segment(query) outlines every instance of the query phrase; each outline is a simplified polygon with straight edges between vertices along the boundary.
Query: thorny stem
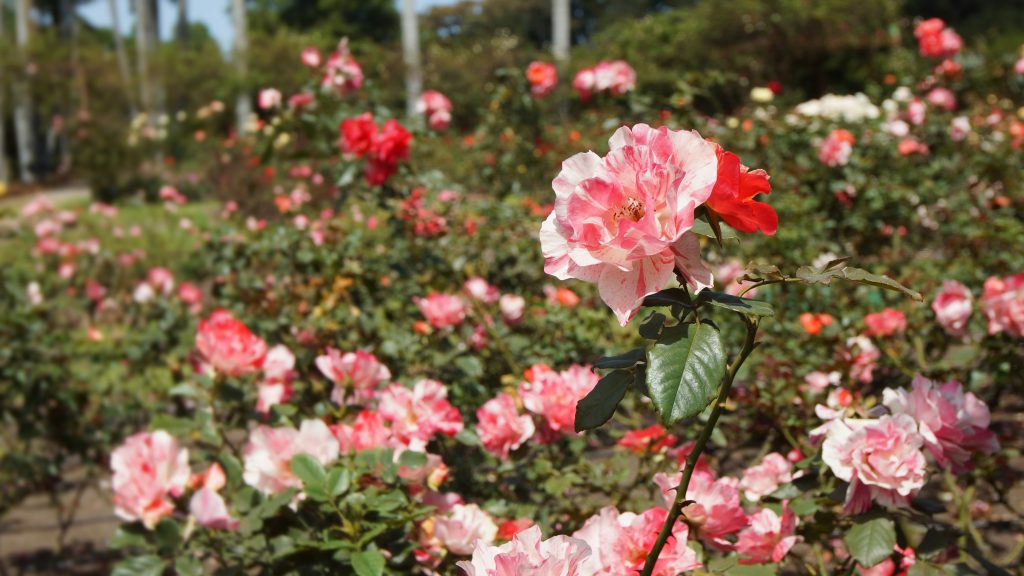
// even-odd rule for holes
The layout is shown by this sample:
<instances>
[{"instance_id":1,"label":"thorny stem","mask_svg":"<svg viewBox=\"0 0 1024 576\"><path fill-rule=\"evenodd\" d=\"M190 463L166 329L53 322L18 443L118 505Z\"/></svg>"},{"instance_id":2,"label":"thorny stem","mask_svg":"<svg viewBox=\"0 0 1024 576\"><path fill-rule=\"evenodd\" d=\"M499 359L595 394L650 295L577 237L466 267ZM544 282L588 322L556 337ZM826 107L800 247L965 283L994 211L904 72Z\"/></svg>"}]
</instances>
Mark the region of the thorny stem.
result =
<instances>
[{"instance_id":1,"label":"thorny stem","mask_svg":"<svg viewBox=\"0 0 1024 576\"><path fill-rule=\"evenodd\" d=\"M693 449L687 456L680 484L676 489L676 497L655 543L647 557L640 576L651 576L662 551L672 533L685 505L689 503L686 499L687 490L698 460L705 448L723 410L723 406L728 397L734 379L739 369L755 347L755 341L758 325L756 321L743 316L747 329L746 338L743 347L735 361L730 365L721 385L719 394L714 403L711 413L700 434Z\"/></svg>"}]
</instances>

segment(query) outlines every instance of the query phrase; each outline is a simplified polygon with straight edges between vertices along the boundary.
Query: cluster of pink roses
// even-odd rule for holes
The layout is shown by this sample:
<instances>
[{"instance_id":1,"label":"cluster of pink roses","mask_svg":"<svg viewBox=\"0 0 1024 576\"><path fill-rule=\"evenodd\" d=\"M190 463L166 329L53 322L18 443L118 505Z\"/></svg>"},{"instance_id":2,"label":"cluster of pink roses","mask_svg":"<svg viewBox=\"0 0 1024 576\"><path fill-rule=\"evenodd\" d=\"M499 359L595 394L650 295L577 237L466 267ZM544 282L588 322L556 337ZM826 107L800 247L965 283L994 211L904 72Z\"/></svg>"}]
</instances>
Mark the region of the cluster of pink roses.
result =
<instances>
[{"instance_id":1,"label":"cluster of pink roses","mask_svg":"<svg viewBox=\"0 0 1024 576\"><path fill-rule=\"evenodd\" d=\"M476 431L485 449L501 460L507 459L510 452L516 450L536 434L537 441L542 443L554 441L567 434L574 434L575 405L594 388L599 378L589 366L573 365L562 371L555 371L543 364L536 364L526 371L525 379L518 387L518 398L503 392L477 409L478 422ZM529 412L542 418L542 422L538 426L529 414L521 414L520 405Z\"/></svg>"},{"instance_id":2,"label":"cluster of pink roses","mask_svg":"<svg viewBox=\"0 0 1024 576\"><path fill-rule=\"evenodd\" d=\"M573 86L583 101L587 101L595 94L607 92L615 96L620 96L634 89L636 82L636 72L628 63L622 60L602 61L591 67L583 68L576 73L573 82Z\"/></svg>"},{"instance_id":3,"label":"cluster of pink roses","mask_svg":"<svg viewBox=\"0 0 1024 576\"><path fill-rule=\"evenodd\" d=\"M924 450L928 451L941 467L950 467L956 474L971 468L971 453L991 454L998 450L998 441L988 428L990 420L988 407L970 392L965 393L961 384L954 381L939 385L919 375L912 381L912 389L885 389L883 403L891 412L876 419L846 418L842 412L827 411L828 423L812 433L812 439L824 437L822 452L824 461L838 478L848 483L845 508L850 513L864 513L874 502L887 507L908 506L911 498L924 486L927 474Z\"/></svg>"},{"instance_id":4,"label":"cluster of pink roses","mask_svg":"<svg viewBox=\"0 0 1024 576\"><path fill-rule=\"evenodd\" d=\"M513 325L522 321L527 303L523 297L511 293L502 294L498 288L480 276L473 276L464 283L464 294L450 294L431 291L426 297L415 297L413 301L427 322L417 322L414 327L418 333L429 334L433 329L446 330L462 324L471 315L472 309L470 303L475 301L485 305L497 304L498 312L506 324ZM478 323L474 328L474 336L470 344L478 350L486 346L486 327L494 322L492 315L485 309Z\"/></svg>"},{"instance_id":5,"label":"cluster of pink roses","mask_svg":"<svg viewBox=\"0 0 1024 576\"><path fill-rule=\"evenodd\" d=\"M624 326L638 310L644 298L667 286L679 272L695 292L713 285L712 274L701 259L699 237L692 231L698 207L704 205L715 212L728 224L740 230L775 234L778 219L773 209L754 198L770 190L767 173L742 166L736 156L701 138L696 132L677 131L638 124L632 128L622 127L609 139L610 150L604 158L592 152L580 153L566 160L552 184L556 195L554 209L541 226L540 237L546 272L560 279L574 278L596 283L601 297L615 313Z\"/></svg>"},{"instance_id":6,"label":"cluster of pink roses","mask_svg":"<svg viewBox=\"0 0 1024 576\"><path fill-rule=\"evenodd\" d=\"M452 102L442 93L435 90L427 90L421 94L416 104L416 112L426 117L429 126L433 129L439 131L446 129L451 121Z\"/></svg>"},{"instance_id":7,"label":"cluster of pink roses","mask_svg":"<svg viewBox=\"0 0 1024 576\"><path fill-rule=\"evenodd\" d=\"M1004 332L1016 338L1024 337L1024 273L1002 278L992 276L985 281L980 302L984 314L988 322L988 334L996 334ZM948 334L955 336L965 336L967 329L967 324L973 312L973 297L968 287L958 281L946 280L932 302L932 308L938 322Z\"/></svg>"},{"instance_id":8,"label":"cluster of pink roses","mask_svg":"<svg viewBox=\"0 0 1024 576\"><path fill-rule=\"evenodd\" d=\"M367 183L373 186L383 185L397 170L398 162L408 158L412 135L396 119L389 119L379 129L371 112L366 112L356 117L343 120L340 125L341 138L340 145L344 153L356 158L367 158L364 173Z\"/></svg>"},{"instance_id":9,"label":"cluster of pink roses","mask_svg":"<svg viewBox=\"0 0 1024 576\"><path fill-rule=\"evenodd\" d=\"M853 134L845 129L834 129L822 143L820 147L818 156L820 161L827 166L831 167L844 166L848 163L856 140Z\"/></svg>"}]
</instances>

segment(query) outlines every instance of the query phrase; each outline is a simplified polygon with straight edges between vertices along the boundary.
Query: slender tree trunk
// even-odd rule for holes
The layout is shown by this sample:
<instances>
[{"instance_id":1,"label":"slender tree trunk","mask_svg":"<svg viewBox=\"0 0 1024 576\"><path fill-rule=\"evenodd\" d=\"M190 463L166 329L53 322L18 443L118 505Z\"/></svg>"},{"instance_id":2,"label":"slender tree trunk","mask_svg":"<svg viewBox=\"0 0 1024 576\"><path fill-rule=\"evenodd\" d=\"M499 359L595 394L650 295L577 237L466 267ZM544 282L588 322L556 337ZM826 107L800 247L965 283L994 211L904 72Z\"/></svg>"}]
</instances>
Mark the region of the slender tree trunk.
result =
<instances>
[{"instance_id":1,"label":"slender tree trunk","mask_svg":"<svg viewBox=\"0 0 1024 576\"><path fill-rule=\"evenodd\" d=\"M235 61L236 70L241 86L236 103L236 131L239 136L244 135L247 122L252 112L252 106L249 92L247 88L248 62L248 51L247 18L245 0L233 0L231 5L235 31L233 46L233 57Z\"/></svg>"},{"instance_id":2,"label":"slender tree trunk","mask_svg":"<svg viewBox=\"0 0 1024 576\"><path fill-rule=\"evenodd\" d=\"M570 38L570 0L552 0L552 52L555 60L559 67L564 71L569 60Z\"/></svg>"},{"instance_id":3,"label":"slender tree trunk","mask_svg":"<svg viewBox=\"0 0 1024 576\"><path fill-rule=\"evenodd\" d=\"M177 0L178 17L176 25L176 35L179 42L183 47L187 44L189 27L188 16L188 0Z\"/></svg>"},{"instance_id":4,"label":"slender tree trunk","mask_svg":"<svg viewBox=\"0 0 1024 576\"><path fill-rule=\"evenodd\" d=\"M149 0L136 0L135 6L136 10L135 16L136 38L135 37L138 82L139 88L141 111L149 117L151 123L153 120L153 96L151 89L149 70L149 31Z\"/></svg>"},{"instance_id":5,"label":"slender tree trunk","mask_svg":"<svg viewBox=\"0 0 1024 576\"><path fill-rule=\"evenodd\" d=\"M418 31L418 20L415 0L402 0L401 24L403 51L403 56L405 67L406 98L407 114L410 119L417 118L416 111L416 105L422 91L422 71L420 53L420 45Z\"/></svg>"},{"instance_id":6,"label":"slender tree trunk","mask_svg":"<svg viewBox=\"0 0 1024 576\"><path fill-rule=\"evenodd\" d=\"M0 65L0 188L5 189L9 181L9 175L7 159L6 138L6 104L5 100L7 83L4 77L4 67ZM7 52L5 29L6 24L5 19L6 3L0 0L0 50Z\"/></svg>"},{"instance_id":7,"label":"slender tree trunk","mask_svg":"<svg viewBox=\"0 0 1024 576\"><path fill-rule=\"evenodd\" d=\"M152 95L155 112L155 116L162 116L166 114L166 92L160 78L161 64L159 48L160 28L160 4L158 0L149 0L149 9L148 14L149 18L148 53L150 57L149 75L151 84L150 91Z\"/></svg>"},{"instance_id":8,"label":"slender tree trunk","mask_svg":"<svg viewBox=\"0 0 1024 576\"><path fill-rule=\"evenodd\" d=\"M130 117L133 118L138 114L138 106L134 90L132 86L132 79L130 70L130 66L119 21L118 0L108 0L115 47L115 51L121 80L127 95Z\"/></svg>"},{"instance_id":9,"label":"slender tree trunk","mask_svg":"<svg viewBox=\"0 0 1024 576\"><path fill-rule=\"evenodd\" d=\"M33 108L29 92L28 71L23 68L13 82L14 95L14 115L15 127L18 149L19 171L21 182L28 184L34 183L33 169L35 140L33 130ZM15 0L16 28L16 39L20 58L23 64L27 64L27 47L29 40L29 15L31 7L31 0Z\"/></svg>"}]
</instances>

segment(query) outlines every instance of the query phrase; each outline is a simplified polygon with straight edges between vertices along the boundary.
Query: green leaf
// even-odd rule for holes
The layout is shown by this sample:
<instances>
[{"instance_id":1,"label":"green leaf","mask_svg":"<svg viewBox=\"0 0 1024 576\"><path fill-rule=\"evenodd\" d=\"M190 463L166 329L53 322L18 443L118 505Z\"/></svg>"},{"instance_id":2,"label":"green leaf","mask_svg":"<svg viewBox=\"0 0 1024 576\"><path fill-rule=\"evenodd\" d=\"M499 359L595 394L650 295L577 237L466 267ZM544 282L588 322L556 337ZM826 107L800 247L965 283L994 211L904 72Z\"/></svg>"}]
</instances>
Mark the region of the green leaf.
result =
<instances>
[{"instance_id":1,"label":"green leaf","mask_svg":"<svg viewBox=\"0 0 1024 576\"><path fill-rule=\"evenodd\" d=\"M847 548L852 556L863 566L869 568L883 561L892 555L896 541L895 525L891 519L879 517L855 523L847 532L844 538Z\"/></svg>"},{"instance_id":2,"label":"green leaf","mask_svg":"<svg viewBox=\"0 0 1024 576\"><path fill-rule=\"evenodd\" d=\"M701 219L696 219L690 231L703 236L717 239L714 229L708 222ZM738 234L736 230L727 226L719 224L721 240L738 238Z\"/></svg>"},{"instance_id":3,"label":"green leaf","mask_svg":"<svg viewBox=\"0 0 1024 576\"><path fill-rule=\"evenodd\" d=\"M365 550L353 554L351 558L353 568L358 576L382 576L385 565L385 560L382 554L376 550Z\"/></svg>"},{"instance_id":4,"label":"green leaf","mask_svg":"<svg viewBox=\"0 0 1024 576\"><path fill-rule=\"evenodd\" d=\"M605 375L587 395L577 403L574 424L575 431L579 432L600 427L612 417L618 405L624 396L629 385L635 378L633 371L616 370Z\"/></svg>"},{"instance_id":5,"label":"green leaf","mask_svg":"<svg viewBox=\"0 0 1024 576\"><path fill-rule=\"evenodd\" d=\"M699 296L699 300L705 301L714 306L740 313L752 316L756 316L769 317L774 315L774 311L771 305L763 301L743 298L729 294L703 290Z\"/></svg>"},{"instance_id":6,"label":"green leaf","mask_svg":"<svg viewBox=\"0 0 1024 576\"><path fill-rule=\"evenodd\" d=\"M843 269L846 279L852 281L885 289L901 292L909 296L918 301L924 301L921 294L904 286L898 282L884 275L876 275L859 268L852 268L848 267Z\"/></svg>"},{"instance_id":7,"label":"green leaf","mask_svg":"<svg viewBox=\"0 0 1024 576\"><path fill-rule=\"evenodd\" d=\"M643 302L643 306L647 307L666 306L683 306L687 308L692 308L692 302L688 292L682 288L669 288L647 296Z\"/></svg>"},{"instance_id":8,"label":"green leaf","mask_svg":"<svg viewBox=\"0 0 1024 576\"><path fill-rule=\"evenodd\" d=\"M708 323L700 324L682 324L665 329L660 340L650 349L646 379L647 387L654 405L665 425L670 425L699 413L705 409L714 398L725 373L726 359L718 330Z\"/></svg>"},{"instance_id":9,"label":"green leaf","mask_svg":"<svg viewBox=\"0 0 1024 576\"><path fill-rule=\"evenodd\" d=\"M780 281L788 277L781 273L777 266L771 265L752 264L747 267L745 274L741 278L741 280L758 282L768 280Z\"/></svg>"},{"instance_id":10,"label":"green leaf","mask_svg":"<svg viewBox=\"0 0 1024 576\"><path fill-rule=\"evenodd\" d=\"M308 454L301 453L296 455L291 459L290 466L292 471L303 483L303 487L317 487L321 488L325 485L327 476L323 467L318 461Z\"/></svg>"},{"instance_id":11,"label":"green leaf","mask_svg":"<svg viewBox=\"0 0 1024 576\"><path fill-rule=\"evenodd\" d=\"M157 556L151 555L145 555L128 558L115 565L110 576L161 576L165 568L164 560Z\"/></svg>"},{"instance_id":12,"label":"green leaf","mask_svg":"<svg viewBox=\"0 0 1024 576\"><path fill-rule=\"evenodd\" d=\"M637 365L646 362L646 349L642 347L638 347L619 355L599 358L592 367L599 369L622 369L631 368Z\"/></svg>"},{"instance_id":13,"label":"green leaf","mask_svg":"<svg viewBox=\"0 0 1024 576\"><path fill-rule=\"evenodd\" d=\"M339 496L346 492L350 485L350 476L347 470L340 468L333 468L328 474L325 484L325 488L328 496L334 497Z\"/></svg>"},{"instance_id":14,"label":"green leaf","mask_svg":"<svg viewBox=\"0 0 1024 576\"><path fill-rule=\"evenodd\" d=\"M202 576L203 572L202 563L196 558L188 556L179 556L175 561L174 569L178 576Z\"/></svg>"},{"instance_id":15,"label":"green leaf","mask_svg":"<svg viewBox=\"0 0 1024 576\"><path fill-rule=\"evenodd\" d=\"M640 336L646 339L653 340L657 340L660 336L666 320L666 316L658 312L653 312L641 325L639 329Z\"/></svg>"},{"instance_id":16,"label":"green leaf","mask_svg":"<svg viewBox=\"0 0 1024 576\"><path fill-rule=\"evenodd\" d=\"M148 530L145 530L139 523L134 524L124 524L118 527L114 534L108 541L108 546L112 549L117 549L141 546L145 545L147 538Z\"/></svg>"},{"instance_id":17,"label":"green leaf","mask_svg":"<svg viewBox=\"0 0 1024 576\"><path fill-rule=\"evenodd\" d=\"M420 468L427 464L427 455L424 453L411 450L405 450L399 455L398 462L400 466L411 468Z\"/></svg>"}]
</instances>

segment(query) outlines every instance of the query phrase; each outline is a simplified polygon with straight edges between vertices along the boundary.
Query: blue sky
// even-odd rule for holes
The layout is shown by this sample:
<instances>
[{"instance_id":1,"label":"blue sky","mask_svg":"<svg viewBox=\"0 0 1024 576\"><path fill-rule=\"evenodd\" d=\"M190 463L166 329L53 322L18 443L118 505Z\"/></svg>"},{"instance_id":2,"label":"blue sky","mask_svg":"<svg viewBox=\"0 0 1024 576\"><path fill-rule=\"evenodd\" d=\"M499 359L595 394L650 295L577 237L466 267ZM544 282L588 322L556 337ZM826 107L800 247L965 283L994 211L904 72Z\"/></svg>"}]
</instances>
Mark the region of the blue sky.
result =
<instances>
[{"instance_id":1,"label":"blue sky","mask_svg":"<svg viewBox=\"0 0 1024 576\"><path fill-rule=\"evenodd\" d=\"M189 16L191 20L205 23L223 50L229 51L233 34L233 28L228 10L229 0L189 0ZM108 2L104 0L95 0L80 7L79 12L81 17L98 26L109 27L111 22ZM171 38L177 14L176 5L168 0L160 0L161 22L161 38ZM119 23L124 34L128 34L133 29L134 21L129 5L132 0L116 0L119 12ZM417 0L417 7L421 10L433 5L453 4L456 0Z\"/></svg>"}]
</instances>

